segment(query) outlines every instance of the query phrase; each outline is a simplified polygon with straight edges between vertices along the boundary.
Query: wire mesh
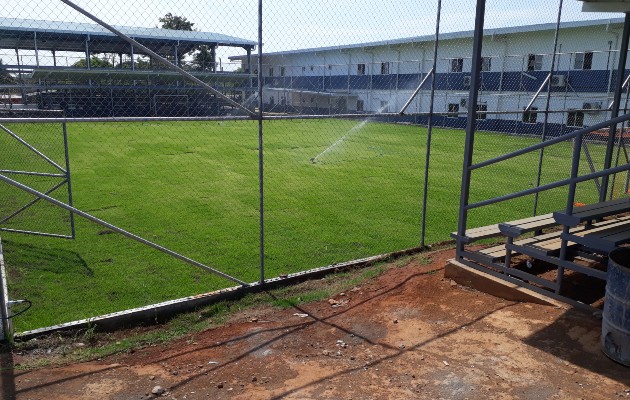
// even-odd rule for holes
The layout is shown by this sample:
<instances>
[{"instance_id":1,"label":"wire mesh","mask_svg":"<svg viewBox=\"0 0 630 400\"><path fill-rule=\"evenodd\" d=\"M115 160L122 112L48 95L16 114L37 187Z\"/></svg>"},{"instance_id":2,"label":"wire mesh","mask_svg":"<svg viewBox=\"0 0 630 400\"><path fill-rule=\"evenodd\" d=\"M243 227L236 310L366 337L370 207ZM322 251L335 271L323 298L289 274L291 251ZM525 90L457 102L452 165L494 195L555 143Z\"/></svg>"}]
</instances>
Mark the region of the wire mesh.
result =
<instances>
[{"instance_id":1,"label":"wire mesh","mask_svg":"<svg viewBox=\"0 0 630 400\"><path fill-rule=\"evenodd\" d=\"M241 280L252 282L345 261L445 240L457 227L467 115L475 113L477 131L472 161L478 163L608 119L620 49L621 20L615 15L585 15L576 2L549 4L538 1L512 4L497 0L487 2L478 105L470 104L473 34L476 2L459 0L427 2L353 3L322 0L262 2L261 26L256 3L199 1L75 2L87 11L121 32L120 36L62 2L27 3L7 0L0 7L0 121L57 160L64 157L61 123L42 113L58 109L66 118L75 205L82 210ZM113 234L109 230L81 220L75 241L60 242L3 232L12 293L35 299L33 309L16 328L27 329L231 286L232 282L186 265ZM573 147L568 142L472 172L469 202L476 202L568 178ZM478 226L557 210L566 206L566 187L470 211L468 226ZM51 172L55 168L1 131L0 169ZM12 222L28 229L61 232L68 228L68 213L40 200ZM602 169L607 131L589 134L581 153L580 174ZM34 197L3 184L0 218ZM58 176L21 176L20 181L44 193L55 185ZM579 184L576 201L587 203L597 200L599 180ZM616 175L609 195L620 198L628 189L627 174ZM616 140L614 163L627 163L626 138ZM33 290L36 277L58 283L60 290ZM78 310L77 299L63 294L89 292L94 299ZM69 193L62 187L50 193L67 203ZM15 122L17 117L36 117L28 123ZM72 265L64 278L62 264ZM627 91L620 105L627 109ZM261 39L263 59L257 59Z\"/></svg>"}]
</instances>

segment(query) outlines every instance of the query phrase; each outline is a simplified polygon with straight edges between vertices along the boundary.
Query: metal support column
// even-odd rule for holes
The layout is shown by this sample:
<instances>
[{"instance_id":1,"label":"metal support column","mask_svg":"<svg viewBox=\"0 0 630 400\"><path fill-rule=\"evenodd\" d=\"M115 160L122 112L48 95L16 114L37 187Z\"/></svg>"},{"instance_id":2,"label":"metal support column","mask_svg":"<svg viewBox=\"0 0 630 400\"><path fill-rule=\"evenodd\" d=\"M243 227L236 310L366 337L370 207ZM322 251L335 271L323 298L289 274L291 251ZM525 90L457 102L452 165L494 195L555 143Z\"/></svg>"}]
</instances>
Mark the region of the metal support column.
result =
<instances>
[{"instance_id":1,"label":"metal support column","mask_svg":"<svg viewBox=\"0 0 630 400\"><path fill-rule=\"evenodd\" d=\"M619 115L621 95L622 94L625 71L630 33L630 13L625 13L624 24L619 54L619 61L615 83L615 90L613 100L613 104L611 112L611 119L615 118ZM616 123L610 126L605 157L604 162L603 169L609 169L611 166L617 126ZM607 196L609 181L609 175L604 175L602 179L601 189L599 199L600 202L605 201Z\"/></svg>"},{"instance_id":2,"label":"metal support column","mask_svg":"<svg viewBox=\"0 0 630 400\"><path fill-rule=\"evenodd\" d=\"M174 57L175 65L180 66L181 66L179 58L178 49L180 43L178 40L177 45L174 46Z\"/></svg>"},{"instance_id":3,"label":"metal support column","mask_svg":"<svg viewBox=\"0 0 630 400\"><path fill-rule=\"evenodd\" d=\"M86 36L85 45L85 49L86 65L87 69L91 69L91 57L89 45L90 38L90 34Z\"/></svg>"},{"instance_id":4,"label":"metal support column","mask_svg":"<svg viewBox=\"0 0 630 400\"><path fill-rule=\"evenodd\" d=\"M252 63L252 51L251 47L246 49L247 53L247 67L245 72L248 74L251 74L252 72L252 67L251 69Z\"/></svg>"},{"instance_id":5,"label":"metal support column","mask_svg":"<svg viewBox=\"0 0 630 400\"><path fill-rule=\"evenodd\" d=\"M33 32L34 43L34 47L36 66L38 67L40 66L39 59L39 53L37 43L37 32Z\"/></svg>"},{"instance_id":6,"label":"metal support column","mask_svg":"<svg viewBox=\"0 0 630 400\"><path fill-rule=\"evenodd\" d=\"M216 72L217 71L216 54L216 45L212 45L210 48L210 61L211 65L210 67L212 72Z\"/></svg>"},{"instance_id":7,"label":"metal support column","mask_svg":"<svg viewBox=\"0 0 630 400\"><path fill-rule=\"evenodd\" d=\"M569 185L566 208L566 213L570 215L574 212L573 211L577 183L576 179L579 172L580 157L583 139L583 134L579 134L574 138L574 143L571 172L570 177L571 181ZM555 293L560 294L562 287L564 272L564 268L563 264L567 257L568 247L568 242L566 239L562 239L559 257L560 261L557 271L556 286ZM563 226L563 234L566 235L570 232L570 226Z\"/></svg>"},{"instance_id":8,"label":"metal support column","mask_svg":"<svg viewBox=\"0 0 630 400\"><path fill-rule=\"evenodd\" d=\"M129 46L131 47L130 55L131 61L130 59L131 65L131 70L134 71L135 71L135 62L134 51L134 47L133 45ZM134 83L135 85L135 80Z\"/></svg>"},{"instance_id":9,"label":"metal support column","mask_svg":"<svg viewBox=\"0 0 630 400\"><path fill-rule=\"evenodd\" d=\"M466 206L468 205L470 193L470 184L472 171L471 167L473 159L475 128L476 130L477 103L480 84L481 56L483 41L483 31L486 0L478 0L476 5L475 24L473 42L471 78L471 87L468 100L469 110L467 117L466 132L462 177L462 182L460 196L460 202L458 224L458 232L456 252L457 260L463 257L464 244L463 239L466 230L468 213Z\"/></svg>"}]
</instances>

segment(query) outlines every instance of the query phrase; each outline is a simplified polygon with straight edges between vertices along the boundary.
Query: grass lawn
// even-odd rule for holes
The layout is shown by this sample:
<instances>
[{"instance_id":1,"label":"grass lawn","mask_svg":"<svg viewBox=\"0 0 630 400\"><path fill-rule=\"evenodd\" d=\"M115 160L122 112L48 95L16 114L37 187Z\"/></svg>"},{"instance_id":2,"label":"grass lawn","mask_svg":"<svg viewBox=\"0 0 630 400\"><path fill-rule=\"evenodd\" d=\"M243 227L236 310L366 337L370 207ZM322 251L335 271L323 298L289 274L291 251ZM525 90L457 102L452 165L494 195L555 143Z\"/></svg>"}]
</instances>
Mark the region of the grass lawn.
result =
<instances>
[{"instance_id":1,"label":"grass lawn","mask_svg":"<svg viewBox=\"0 0 630 400\"><path fill-rule=\"evenodd\" d=\"M196 122L69 124L68 133L75 207L247 282L259 280L258 133L256 121L226 122ZM266 121L264 130L265 226L266 278L419 245L426 128L416 126L341 120L303 120L299 121ZM9 270L9 290L12 299L27 298L34 302L32 310L14 320L18 332L226 287L234 284L134 242L78 217L76 241L2 233L5 257ZM427 243L449 239L448 234L456 228L464 137L463 131L434 129L427 222ZM471 202L531 187L535 182L538 152L473 172ZM41 202L5 226L67 233L68 214ZM63 164L61 125L23 125L10 127L56 161ZM480 132L475 139L475 162L536 143L536 139ZM55 168L14 143L12 138L0 135L1 168L55 172ZM532 214L532 196L470 212L470 226L524 217ZM543 183L568 177L571 147L569 143L546 150ZM0 197L0 215L5 215L30 198L5 184ZM541 195L539 212L545 212L564 207L565 188ZM59 180L18 176L19 180L44 191ZM593 183L581 184L577 200L587 202L595 200ZM592 145L590 149L597 165L601 166L602 146ZM56 198L68 200L63 188L54 193ZM583 172L588 172L587 162L583 162Z\"/></svg>"}]
</instances>

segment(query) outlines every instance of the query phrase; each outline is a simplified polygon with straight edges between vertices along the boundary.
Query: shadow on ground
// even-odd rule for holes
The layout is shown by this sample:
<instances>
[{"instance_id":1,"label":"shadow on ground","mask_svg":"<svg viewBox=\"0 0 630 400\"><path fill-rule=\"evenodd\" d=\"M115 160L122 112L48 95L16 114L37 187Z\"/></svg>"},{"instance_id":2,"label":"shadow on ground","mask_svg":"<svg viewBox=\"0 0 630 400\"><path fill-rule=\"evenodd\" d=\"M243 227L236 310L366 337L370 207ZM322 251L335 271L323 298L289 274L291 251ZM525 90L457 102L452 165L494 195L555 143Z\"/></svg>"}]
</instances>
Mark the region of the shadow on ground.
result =
<instances>
[{"instance_id":1,"label":"shadow on ground","mask_svg":"<svg viewBox=\"0 0 630 400\"><path fill-rule=\"evenodd\" d=\"M525 343L573 364L609 378L630 387L630 368L621 365L606 357L600 348L601 319L580 310L569 309L553 323L538 331L526 339Z\"/></svg>"}]
</instances>

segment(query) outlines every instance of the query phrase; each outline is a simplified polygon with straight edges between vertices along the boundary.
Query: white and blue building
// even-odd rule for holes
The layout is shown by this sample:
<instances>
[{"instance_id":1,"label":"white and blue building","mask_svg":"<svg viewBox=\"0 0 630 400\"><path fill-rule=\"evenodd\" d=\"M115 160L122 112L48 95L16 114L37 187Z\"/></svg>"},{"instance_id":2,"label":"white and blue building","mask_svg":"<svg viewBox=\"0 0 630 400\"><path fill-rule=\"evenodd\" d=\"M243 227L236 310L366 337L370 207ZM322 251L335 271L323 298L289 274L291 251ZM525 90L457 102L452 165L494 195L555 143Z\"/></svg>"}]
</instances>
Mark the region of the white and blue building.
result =
<instances>
[{"instance_id":1,"label":"white and blue building","mask_svg":"<svg viewBox=\"0 0 630 400\"><path fill-rule=\"evenodd\" d=\"M548 122L551 131L570 130L606 120L613 93L623 19L613 19L567 22L560 25L555 61L552 69L555 24L542 24L484 30L482 71L478 110L479 128L503 131L536 131L543 121L548 87L543 84L550 72L550 111ZM428 35L387 41L263 53L264 104L266 111L320 113L398 113L433 67L434 35ZM440 35L436 74L434 108L436 125L463 127L468 109L473 31L445 33ZM426 123L430 100L429 93L431 83L429 78L406 111L414 122ZM248 61L246 57L236 55L232 60L241 60L245 68ZM625 108L628 99L624 94L621 108ZM541 94L531 102L542 84Z\"/></svg>"}]
</instances>

